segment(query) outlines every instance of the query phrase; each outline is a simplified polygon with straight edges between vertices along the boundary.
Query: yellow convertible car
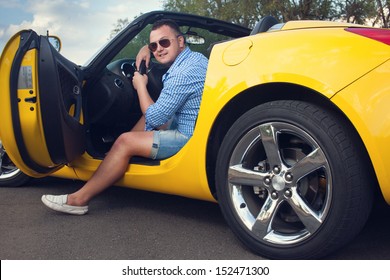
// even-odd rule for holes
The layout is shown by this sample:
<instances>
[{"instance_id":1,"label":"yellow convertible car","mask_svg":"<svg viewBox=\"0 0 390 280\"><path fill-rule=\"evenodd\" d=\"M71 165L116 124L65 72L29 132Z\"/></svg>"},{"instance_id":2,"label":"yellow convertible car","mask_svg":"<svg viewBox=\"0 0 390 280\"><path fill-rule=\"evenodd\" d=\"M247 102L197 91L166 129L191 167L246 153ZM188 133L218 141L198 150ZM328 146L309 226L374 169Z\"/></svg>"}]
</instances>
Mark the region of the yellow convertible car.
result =
<instances>
[{"instance_id":1,"label":"yellow convertible car","mask_svg":"<svg viewBox=\"0 0 390 280\"><path fill-rule=\"evenodd\" d=\"M131 83L136 55L140 47L147 43L152 22L164 18L171 18L179 24L191 49L208 55L209 63L201 106L193 136L177 154L164 160L133 158L126 173L116 185L210 201L218 202L228 224L241 241L257 254L274 259L296 259L321 258L340 248L355 237L365 224L374 203L381 198L390 204L390 85L390 31L338 22L304 21L278 22L272 17L262 18L253 30L214 19L179 13L155 11L140 16L126 27L83 66L76 65L58 53L46 37L29 30L20 31L10 39L3 51L0 62L0 128L1 166L0 185L5 186L22 184L29 177L55 176L88 180L104 157L118 135L131 129L141 114L136 93ZM147 71L149 92L157 99L162 86L161 79L167 68L153 62Z\"/></svg>"}]
</instances>

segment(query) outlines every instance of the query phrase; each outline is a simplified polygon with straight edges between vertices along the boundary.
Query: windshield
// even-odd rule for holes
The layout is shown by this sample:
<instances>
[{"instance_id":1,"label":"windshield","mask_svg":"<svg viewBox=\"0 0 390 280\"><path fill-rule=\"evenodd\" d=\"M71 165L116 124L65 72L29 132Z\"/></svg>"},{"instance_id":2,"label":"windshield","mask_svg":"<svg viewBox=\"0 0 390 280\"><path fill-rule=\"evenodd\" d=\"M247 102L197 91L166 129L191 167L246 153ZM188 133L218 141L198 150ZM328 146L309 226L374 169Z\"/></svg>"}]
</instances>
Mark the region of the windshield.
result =
<instances>
[{"instance_id":1,"label":"windshield","mask_svg":"<svg viewBox=\"0 0 390 280\"><path fill-rule=\"evenodd\" d=\"M232 39L231 37L211 32L208 30L200 28L197 28L186 25L187 26L181 26L181 30L183 34L191 34L191 36L196 35L205 39L200 42L194 42L194 44L187 42L187 44L193 52L194 51L199 52L203 54L207 57L209 56L210 47L213 43ZM126 58L131 58L135 59L136 56L141 47L146 46L149 42L149 35L152 28L152 24L149 24L123 48L118 53L112 60L113 61Z\"/></svg>"}]
</instances>

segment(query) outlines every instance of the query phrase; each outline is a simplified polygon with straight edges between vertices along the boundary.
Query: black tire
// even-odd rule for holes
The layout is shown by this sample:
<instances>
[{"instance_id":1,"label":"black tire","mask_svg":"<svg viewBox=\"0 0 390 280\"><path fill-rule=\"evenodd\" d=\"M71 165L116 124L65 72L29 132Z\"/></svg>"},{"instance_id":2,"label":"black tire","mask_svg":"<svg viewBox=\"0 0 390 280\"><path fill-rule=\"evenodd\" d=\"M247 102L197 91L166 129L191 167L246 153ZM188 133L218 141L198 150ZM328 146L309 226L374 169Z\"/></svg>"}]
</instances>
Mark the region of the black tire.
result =
<instances>
[{"instance_id":1,"label":"black tire","mask_svg":"<svg viewBox=\"0 0 390 280\"><path fill-rule=\"evenodd\" d=\"M219 151L216 167L216 183L218 200L225 219L240 240L256 253L270 259L318 259L330 254L352 240L360 231L366 222L373 204L373 181L362 149L347 123L330 111L326 111L313 104L300 101L276 101L260 105L247 112L235 122L225 137Z\"/></svg>"},{"instance_id":2,"label":"black tire","mask_svg":"<svg viewBox=\"0 0 390 280\"><path fill-rule=\"evenodd\" d=\"M17 187L23 185L29 181L30 177L25 174L13 164L13 163L9 158L0 140L0 187Z\"/></svg>"}]
</instances>

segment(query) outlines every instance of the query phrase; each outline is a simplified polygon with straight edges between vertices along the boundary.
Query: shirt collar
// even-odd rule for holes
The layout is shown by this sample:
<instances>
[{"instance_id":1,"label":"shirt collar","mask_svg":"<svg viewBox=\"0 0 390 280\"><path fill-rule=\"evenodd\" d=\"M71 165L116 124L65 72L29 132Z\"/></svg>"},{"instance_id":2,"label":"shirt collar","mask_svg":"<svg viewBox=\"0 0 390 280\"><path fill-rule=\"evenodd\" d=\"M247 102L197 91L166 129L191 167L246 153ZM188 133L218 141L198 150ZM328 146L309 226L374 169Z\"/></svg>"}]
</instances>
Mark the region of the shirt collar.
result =
<instances>
[{"instance_id":1,"label":"shirt collar","mask_svg":"<svg viewBox=\"0 0 390 280\"><path fill-rule=\"evenodd\" d=\"M180 65L191 52L190 48L187 45L184 50L179 54L173 63L168 70L166 74L169 74L167 73L171 72Z\"/></svg>"}]
</instances>

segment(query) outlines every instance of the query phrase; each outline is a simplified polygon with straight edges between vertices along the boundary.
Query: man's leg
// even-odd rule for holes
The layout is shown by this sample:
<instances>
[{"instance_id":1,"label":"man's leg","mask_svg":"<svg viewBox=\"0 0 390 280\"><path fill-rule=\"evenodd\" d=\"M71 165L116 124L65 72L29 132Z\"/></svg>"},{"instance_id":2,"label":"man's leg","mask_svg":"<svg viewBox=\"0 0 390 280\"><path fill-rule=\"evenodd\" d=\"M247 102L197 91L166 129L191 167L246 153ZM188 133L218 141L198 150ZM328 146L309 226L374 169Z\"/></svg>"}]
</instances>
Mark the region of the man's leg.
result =
<instances>
[{"instance_id":1,"label":"man's leg","mask_svg":"<svg viewBox=\"0 0 390 280\"><path fill-rule=\"evenodd\" d=\"M143 114L141 117L131 130L132 131L144 131L145 129L145 121L146 123L145 118Z\"/></svg>"},{"instance_id":2,"label":"man's leg","mask_svg":"<svg viewBox=\"0 0 390 280\"><path fill-rule=\"evenodd\" d=\"M153 139L153 131L130 131L132 132L123 133L115 142L111 149L107 154L105 158L88 182L79 190L69 195L68 196L67 205L80 206L87 205L92 198L103 191L116 182L124 175L128 167L130 158L136 156L148 157L150 156Z\"/></svg>"}]
</instances>

